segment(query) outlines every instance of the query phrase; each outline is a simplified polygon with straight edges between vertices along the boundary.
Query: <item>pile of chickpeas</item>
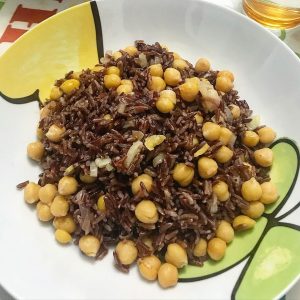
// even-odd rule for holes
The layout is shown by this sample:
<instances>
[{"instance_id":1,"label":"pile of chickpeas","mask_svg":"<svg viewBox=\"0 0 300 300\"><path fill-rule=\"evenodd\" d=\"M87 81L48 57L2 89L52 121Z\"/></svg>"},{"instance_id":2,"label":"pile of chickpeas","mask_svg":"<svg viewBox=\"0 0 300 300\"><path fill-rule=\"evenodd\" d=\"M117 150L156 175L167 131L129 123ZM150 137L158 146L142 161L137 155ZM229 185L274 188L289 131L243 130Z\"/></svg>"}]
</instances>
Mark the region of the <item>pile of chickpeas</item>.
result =
<instances>
[{"instance_id":1,"label":"pile of chickpeas","mask_svg":"<svg viewBox=\"0 0 300 300\"><path fill-rule=\"evenodd\" d=\"M249 207L245 210L230 223L225 220L219 221L214 237L209 240L199 239L192 250L195 257L207 256L214 261L219 261L224 257L227 247L234 239L235 231L246 230L254 227L257 219L263 214L266 205L273 203L279 198L276 188L272 182L260 183L253 177L242 183L240 192L244 200L248 201ZM43 186L31 182L24 188L24 198L27 203L36 204L37 218L44 223L53 220L56 240L63 245L72 242L72 236L77 226L69 213L70 197L78 191L78 180L71 176L64 176L55 184L47 184ZM203 117L199 112L195 117L195 122L202 125L202 133L207 143L195 153L198 165L194 168L184 163L177 163L172 172L173 179L182 187L186 187L191 184L195 175L196 169L201 179L208 179L214 177L218 172L218 166L228 162L234 157L234 152L229 145L234 135L230 129L221 126L212 121L205 122ZM125 266L129 266L137 261L138 270L143 278L150 281L158 280L161 287L166 288L176 285L178 280L178 270L189 264L186 249L178 243L172 243L167 246L164 258L164 262L152 252L150 256L138 258L138 251L134 241L130 240L122 240L117 244L115 252L121 264ZM193 102L199 94L199 77L187 78L183 83L180 71L188 67L188 63L175 52L173 66L164 70L161 64L154 64L149 67L150 79L147 86L149 90L156 91L159 95L155 105L158 111L163 114L169 114L175 109L178 97L172 88L177 87L182 101ZM259 143L265 146L253 152L255 163L260 166L266 168L271 166L273 162L273 152L267 146L273 142L277 135L270 127L263 127L257 130L251 130L245 131L242 137L242 143L249 148L256 147ZM37 132L38 141L29 144L27 148L28 157L38 162L43 158L45 151L42 140L46 139L57 144L62 140L66 129L53 123L45 134L39 128ZM117 66L106 67L97 64L91 71L96 72L105 72L104 85L107 89L115 89L119 95L133 93L133 84L131 80L120 78L120 70ZM48 115L55 102L61 98L63 94L70 94L80 87L80 72L73 72L70 79L65 80L60 86L53 87L50 94L50 101L41 111L41 119ZM145 224L156 224L160 218L155 202L144 198L136 205L134 213L137 220ZM101 246L101 241L93 235L85 235L79 239L79 249L86 255L92 257L96 256ZM230 71L218 71L214 89L220 94L228 92L233 88L234 76ZM131 181L131 190L133 195L139 194L142 182L149 194L153 187L153 178L147 174L141 174ZM217 181L212 188L214 194L219 202L225 202L231 198L227 183L223 181ZM194 67L196 72L205 72L210 70L210 62L204 58L199 58ZM223 144L212 157L206 157L205 153L210 149L209 143L219 141ZM148 139L147 149L152 149L164 140L163 136ZM105 201L107 201L105 195L101 194L97 202L97 209L105 214L106 208ZM238 119L240 115L240 107L233 104L229 106L233 119ZM84 183L90 183L95 182L97 178L89 175L80 174L79 180ZM129 46L123 50L133 57L138 52L137 47ZM148 238L144 238L143 242L153 251L152 240ZM122 56L122 52L118 51L112 54L112 59L116 60ZM192 143L196 146L200 142L195 138ZM252 168L251 164L245 163L245 167ZM110 120L111 116L106 114L105 119Z\"/></svg>"}]
</instances>

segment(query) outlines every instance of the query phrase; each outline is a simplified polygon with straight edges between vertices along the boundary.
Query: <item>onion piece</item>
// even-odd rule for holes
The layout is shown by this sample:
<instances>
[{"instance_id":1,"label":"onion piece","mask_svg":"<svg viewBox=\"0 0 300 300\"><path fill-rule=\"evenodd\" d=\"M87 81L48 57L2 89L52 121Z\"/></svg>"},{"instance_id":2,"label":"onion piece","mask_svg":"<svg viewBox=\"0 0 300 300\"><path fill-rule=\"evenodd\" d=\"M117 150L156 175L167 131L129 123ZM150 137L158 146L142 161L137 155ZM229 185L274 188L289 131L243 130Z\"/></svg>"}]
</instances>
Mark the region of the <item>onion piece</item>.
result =
<instances>
[{"instance_id":1,"label":"onion piece","mask_svg":"<svg viewBox=\"0 0 300 300\"><path fill-rule=\"evenodd\" d=\"M126 128L135 127L135 122L132 120L128 120L126 121L125 122L123 128Z\"/></svg>"},{"instance_id":2,"label":"onion piece","mask_svg":"<svg viewBox=\"0 0 300 300\"><path fill-rule=\"evenodd\" d=\"M249 130L253 130L257 128L260 124L260 117L259 115L256 115L251 117L253 119L248 123L246 125Z\"/></svg>"},{"instance_id":3,"label":"onion piece","mask_svg":"<svg viewBox=\"0 0 300 300\"><path fill-rule=\"evenodd\" d=\"M90 165L90 176L93 177L97 177L98 173L98 168L95 162L91 162Z\"/></svg>"},{"instance_id":4,"label":"onion piece","mask_svg":"<svg viewBox=\"0 0 300 300\"><path fill-rule=\"evenodd\" d=\"M154 167L155 167L163 162L164 158L165 158L165 154L163 153L159 153L153 160L152 162L153 166Z\"/></svg>"},{"instance_id":5,"label":"onion piece","mask_svg":"<svg viewBox=\"0 0 300 300\"><path fill-rule=\"evenodd\" d=\"M95 161L96 166L99 168L103 168L107 166L107 165L111 163L111 159L108 157L106 158L97 158Z\"/></svg>"},{"instance_id":6,"label":"onion piece","mask_svg":"<svg viewBox=\"0 0 300 300\"><path fill-rule=\"evenodd\" d=\"M113 168L112 164L107 164L105 168L106 168L107 172L108 170L109 172L114 170L114 166Z\"/></svg>"},{"instance_id":7,"label":"onion piece","mask_svg":"<svg viewBox=\"0 0 300 300\"><path fill-rule=\"evenodd\" d=\"M233 116L231 110L227 107L229 106L225 106L224 108L224 112L226 117L226 121L232 122L233 118Z\"/></svg>"},{"instance_id":8,"label":"onion piece","mask_svg":"<svg viewBox=\"0 0 300 300\"><path fill-rule=\"evenodd\" d=\"M140 53L142 54L139 54L139 58L138 61L139 65L143 68L148 66L148 63L146 55L144 53Z\"/></svg>"},{"instance_id":9,"label":"onion piece","mask_svg":"<svg viewBox=\"0 0 300 300\"><path fill-rule=\"evenodd\" d=\"M228 144L228 146L233 147L237 138L238 137L234 134L232 134L231 138Z\"/></svg>"},{"instance_id":10,"label":"onion piece","mask_svg":"<svg viewBox=\"0 0 300 300\"><path fill-rule=\"evenodd\" d=\"M194 153L194 157L197 157L205 153L210 147L206 142L199 150Z\"/></svg>"},{"instance_id":11,"label":"onion piece","mask_svg":"<svg viewBox=\"0 0 300 300\"><path fill-rule=\"evenodd\" d=\"M147 149L151 151L155 149L154 148L162 143L166 138L166 136L162 135L151 135L145 139L145 143L144 143Z\"/></svg>"},{"instance_id":12,"label":"onion piece","mask_svg":"<svg viewBox=\"0 0 300 300\"><path fill-rule=\"evenodd\" d=\"M122 102L118 105L117 112L121 114L125 112L126 104Z\"/></svg>"},{"instance_id":13,"label":"onion piece","mask_svg":"<svg viewBox=\"0 0 300 300\"><path fill-rule=\"evenodd\" d=\"M207 111L212 112L216 110L219 106L221 101L220 96L219 96L217 91L215 90L213 86L208 80L204 79L200 79L199 85L199 89L201 93L202 97L202 102L203 106Z\"/></svg>"},{"instance_id":14,"label":"onion piece","mask_svg":"<svg viewBox=\"0 0 300 300\"><path fill-rule=\"evenodd\" d=\"M132 137L138 140L142 140L144 136L144 133L141 131L134 131L133 129L132 133Z\"/></svg>"},{"instance_id":15,"label":"onion piece","mask_svg":"<svg viewBox=\"0 0 300 300\"><path fill-rule=\"evenodd\" d=\"M132 144L127 153L127 156L124 162L125 167L128 168L135 158L141 151L143 147L143 143L141 141L137 141Z\"/></svg>"}]
</instances>

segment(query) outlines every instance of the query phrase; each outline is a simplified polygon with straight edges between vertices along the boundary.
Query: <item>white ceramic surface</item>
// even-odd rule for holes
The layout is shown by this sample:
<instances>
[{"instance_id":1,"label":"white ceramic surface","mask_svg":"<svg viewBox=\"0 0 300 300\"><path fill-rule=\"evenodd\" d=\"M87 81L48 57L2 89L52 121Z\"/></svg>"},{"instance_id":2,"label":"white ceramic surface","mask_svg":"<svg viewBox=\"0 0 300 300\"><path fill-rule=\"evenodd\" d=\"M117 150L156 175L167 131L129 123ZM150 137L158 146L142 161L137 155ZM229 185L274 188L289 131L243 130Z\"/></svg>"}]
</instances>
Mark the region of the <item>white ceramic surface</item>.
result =
<instances>
[{"instance_id":1,"label":"white ceramic surface","mask_svg":"<svg viewBox=\"0 0 300 300\"><path fill-rule=\"evenodd\" d=\"M37 221L34 210L24 204L22 193L15 189L16 184L27 179L36 181L40 169L29 161L26 156L26 145L35 138L35 127L38 120L38 108L36 102L23 105L12 105L4 101L0 101L0 119L1 161L2 177L0 184L1 197L0 222L0 283L16 298L27 299L229 299L234 285L246 261L218 276L202 281L178 284L176 288L162 291L156 283L149 284L140 279L135 267L127 276L115 270L111 251L102 262L92 262L81 255L76 247L70 246L63 248L55 242L52 228ZM261 115L264 123L272 124L280 136L287 136L299 142L300 138L299 102L300 96L300 62L290 49L265 29L238 13L207 2L192 0L113 0L98 1L102 25L105 50L121 48L137 39L142 39L150 43L158 40L191 61L195 61L199 56L206 57L211 61L213 69L231 69L236 77L236 87L254 110ZM284 210L290 208L298 201L300 194L300 185L299 180L293 194ZM299 210L289 216L291 222L300 225Z\"/></svg>"}]
</instances>

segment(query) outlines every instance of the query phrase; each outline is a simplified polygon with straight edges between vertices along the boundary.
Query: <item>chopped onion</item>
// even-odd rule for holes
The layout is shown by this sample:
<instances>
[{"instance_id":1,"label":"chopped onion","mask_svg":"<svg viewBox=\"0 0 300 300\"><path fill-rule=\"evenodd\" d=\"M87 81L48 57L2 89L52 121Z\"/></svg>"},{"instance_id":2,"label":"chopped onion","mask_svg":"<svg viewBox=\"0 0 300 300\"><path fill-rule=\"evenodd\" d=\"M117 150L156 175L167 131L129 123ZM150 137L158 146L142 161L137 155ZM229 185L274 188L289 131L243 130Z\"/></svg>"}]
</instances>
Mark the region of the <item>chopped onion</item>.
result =
<instances>
[{"instance_id":1,"label":"chopped onion","mask_svg":"<svg viewBox=\"0 0 300 300\"><path fill-rule=\"evenodd\" d=\"M138 61L141 67L143 67L143 68L148 66L148 63L146 55L144 53L140 53L142 54L139 54L139 59Z\"/></svg>"},{"instance_id":2,"label":"chopped onion","mask_svg":"<svg viewBox=\"0 0 300 300\"><path fill-rule=\"evenodd\" d=\"M91 162L90 165L90 176L95 177L97 177L98 173L98 169L96 164L95 162Z\"/></svg>"},{"instance_id":3,"label":"chopped onion","mask_svg":"<svg viewBox=\"0 0 300 300\"><path fill-rule=\"evenodd\" d=\"M135 126L135 122L132 120L129 120L125 121L123 128L127 128L134 127Z\"/></svg>"},{"instance_id":4,"label":"chopped onion","mask_svg":"<svg viewBox=\"0 0 300 300\"><path fill-rule=\"evenodd\" d=\"M221 101L220 97L217 92L209 81L205 79L200 79L199 85L199 89L201 93L202 97L202 103L205 109L211 112L215 111L219 106Z\"/></svg>"},{"instance_id":5,"label":"chopped onion","mask_svg":"<svg viewBox=\"0 0 300 300\"><path fill-rule=\"evenodd\" d=\"M246 125L249 130L253 130L257 128L260 124L260 117L259 115L256 115L251 117L253 119L248 123Z\"/></svg>"},{"instance_id":6,"label":"chopped onion","mask_svg":"<svg viewBox=\"0 0 300 300\"><path fill-rule=\"evenodd\" d=\"M206 142L199 150L194 153L194 157L197 157L205 153L210 147Z\"/></svg>"},{"instance_id":7,"label":"chopped onion","mask_svg":"<svg viewBox=\"0 0 300 300\"><path fill-rule=\"evenodd\" d=\"M125 112L126 104L122 102L118 105L118 107L117 112L121 114Z\"/></svg>"},{"instance_id":8,"label":"chopped onion","mask_svg":"<svg viewBox=\"0 0 300 300\"><path fill-rule=\"evenodd\" d=\"M138 140L142 140L144 136L144 133L141 131L134 131L133 129L132 134L133 138L137 139Z\"/></svg>"},{"instance_id":9,"label":"chopped onion","mask_svg":"<svg viewBox=\"0 0 300 300\"><path fill-rule=\"evenodd\" d=\"M107 166L107 165L111 163L111 159L109 157L107 158L97 158L95 161L96 166L99 168L103 168Z\"/></svg>"},{"instance_id":10,"label":"chopped onion","mask_svg":"<svg viewBox=\"0 0 300 300\"><path fill-rule=\"evenodd\" d=\"M143 147L143 143L141 141L137 141L132 144L127 153L127 156L124 163L125 167L128 168L135 158L141 151Z\"/></svg>"},{"instance_id":11,"label":"chopped onion","mask_svg":"<svg viewBox=\"0 0 300 300\"><path fill-rule=\"evenodd\" d=\"M106 168L107 171L113 171L114 170L114 166L113 168L112 164L107 164L105 168Z\"/></svg>"},{"instance_id":12,"label":"chopped onion","mask_svg":"<svg viewBox=\"0 0 300 300\"><path fill-rule=\"evenodd\" d=\"M165 158L165 154L163 153L159 153L153 160L152 165L153 163L153 167L155 167L163 162L164 158Z\"/></svg>"},{"instance_id":13,"label":"chopped onion","mask_svg":"<svg viewBox=\"0 0 300 300\"><path fill-rule=\"evenodd\" d=\"M164 135L154 135L150 136L145 139L145 143L144 143L147 149L151 151L155 149L154 148L162 143L166 138Z\"/></svg>"},{"instance_id":14,"label":"chopped onion","mask_svg":"<svg viewBox=\"0 0 300 300\"><path fill-rule=\"evenodd\" d=\"M74 173L75 169L73 165L70 165L70 166L66 168L64 172L64 176L72 175Z\"/></svg>"},{"instance_id":15,"label":"chopped onion","mask_svg":"<svg viewBox=\"0 0 300 300\"><path fill-rule=\"evenodd\" d=\"M227 107L229 106L225 106L224 108L224 112L226 117L226 121L227 121L231 122L233 120L233 116L231 110Z\"/></svg>"},{"instance_id":16,"label":"chopped onion","mask_svg":"<svg viewBox=\"0 0 300 300\"><path fill-rule=\"evenodd\" d=\"M228 144L230 147L233 147L237 138L238 137L234 134L232 134L231 138Z\"/></svg>"}]
</instances>

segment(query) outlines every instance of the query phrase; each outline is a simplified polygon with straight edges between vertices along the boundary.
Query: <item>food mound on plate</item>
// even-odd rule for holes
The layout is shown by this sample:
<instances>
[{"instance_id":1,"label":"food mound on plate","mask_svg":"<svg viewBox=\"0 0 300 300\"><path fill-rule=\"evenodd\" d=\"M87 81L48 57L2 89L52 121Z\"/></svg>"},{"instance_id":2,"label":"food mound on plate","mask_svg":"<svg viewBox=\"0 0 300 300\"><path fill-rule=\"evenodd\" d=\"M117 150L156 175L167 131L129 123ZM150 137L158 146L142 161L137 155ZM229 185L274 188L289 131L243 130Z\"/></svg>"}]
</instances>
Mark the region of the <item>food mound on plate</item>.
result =
<instances>
[{"instance_id":1,"label":"food mound on plate","mask_svg":"<svg viewBox=\"0 0 300 300\"><path fill-rule=\"evenodd\" d=\"M117 267L126 273L135 261L143 278L153 281L157 279L163 288L176 285L178 278L178 270L188 264L201 266L208 258L219 262L226 254L226 247L233 241L235 232L253 228L267 205L278 200L278 193L268 174L273 158L272 150L268 146L277 136L270 127L260 126L245 100L240 100L237 91L233 89L234 75L229 71L212 71L208 59L200 58L194 65L160 44L148 45L141 41L136 41L135 45L113 53L107 53L94 68L66 74L65 78L57 80L41 110L37 133L38 141L27 145L28 156L39 163L42 169L38 183L28 182L21 184L26 202L35 204L39 220L44 222L53 221L56 240L63 245L74 241L85 255L99 259L107 254L109 245L115 245L114 257Z\"/></svg>"}]
</instances>

